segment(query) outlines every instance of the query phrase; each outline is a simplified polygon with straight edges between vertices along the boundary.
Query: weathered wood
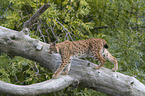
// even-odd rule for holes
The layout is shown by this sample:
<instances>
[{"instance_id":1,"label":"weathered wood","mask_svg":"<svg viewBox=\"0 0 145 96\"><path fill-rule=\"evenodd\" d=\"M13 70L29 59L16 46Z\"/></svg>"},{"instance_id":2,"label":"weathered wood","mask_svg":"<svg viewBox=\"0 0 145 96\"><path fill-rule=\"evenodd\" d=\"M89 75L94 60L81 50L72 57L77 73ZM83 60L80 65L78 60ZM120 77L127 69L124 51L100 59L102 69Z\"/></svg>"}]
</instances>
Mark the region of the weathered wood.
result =
<instances>
[{"instance_id":1,"label":"weathered wood","mask_svg":"<svg viewBox=\"0 0 145 96\"><path fill-rule=\"evenodd\" d=\"M49 80L45 82L40 83L28 86L22 86L10 85L11 87L9 87L9 84L1 81L0 84L0 92L7 93L14 95L17 93L17 95L31 95L45 93L53 92L58 91L58 90L54 90L58 88L59 86L61 90L62 89L68 86L74 81L78 81L79 85L79 86L89 88L103 92L112 96L144 96L145 94L145 85L144 85L135 78L130 76L124 75L120 73L116 72L113 72L109 69L103 67L98 70L96 70L92 67L96 64L91 63L89 67L88 62L88 61L83 60L79 59L72 59L72 64L70 72L69 71L69 76L61 76L57 79ZM0 51L8 53L14 55L21 56L23 57L40 63L40 65L44 66L53 72L54 72L61 61L60 55L58 54L52 54L48 53L49 48L49 44L44 43L38 40L31 38L27 35L26 36L23 32L19 32L5 28L0 26ZM48 85L45 83L49 83L49 86L45 86L45 88L47 88L47 92L45 91L44 93L44 89L43 85L45 84ZM51 87L51 82L59 82L55 84L57 85L55 86ZM36 93L37 87L36 89L34 88L38 86L39 86L39 92L37 91ZM9 91L13 88L16 90ZM11 92L15 91L15 93ZM54 89L53 91L51 90Z\"/></svg>"},{"instance_id":2,"label":"weathered wood","mask_svg":"<svg viewBox=\"0 0 145 96\"><path fill-rule=\"evenodd\" d=\"M40 83L29 85L24 86L18 85L16 85L8 83L1 81L0 82L0 92L4 92L5 93L14 95L19 96L17 95L25 96L29 96L43 94L47 93L54 92L61 90L67 87L73 82L73 78L71 78L71 77L67 75L68 76L61 76L61 78L48 80Z\"/></svg>"}]
</instances>

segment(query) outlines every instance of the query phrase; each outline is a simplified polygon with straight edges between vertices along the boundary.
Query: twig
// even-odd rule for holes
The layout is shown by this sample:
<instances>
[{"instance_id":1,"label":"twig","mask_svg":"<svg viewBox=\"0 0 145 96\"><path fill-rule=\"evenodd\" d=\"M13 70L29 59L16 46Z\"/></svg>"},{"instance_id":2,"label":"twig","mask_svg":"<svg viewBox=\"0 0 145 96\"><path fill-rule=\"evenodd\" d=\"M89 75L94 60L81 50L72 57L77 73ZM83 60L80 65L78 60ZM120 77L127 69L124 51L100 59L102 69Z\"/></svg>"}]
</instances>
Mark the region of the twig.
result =
<instances>
[{"instance_id":1,"label":"twig","mask_svg":"<svg viewBox=\"0 0 145 96\"><path fill-rule=\"evenodd\" d=\"M97 30L98 29L102 29L110 27L108 26L102 26L100 27L95 27L93 28Z\"/></svg>"},{"instance_id":2,"label":"twig","mask_svg":"<svg viewBox=\"0 0 145 96\"><path fill-rule=\"evenodd\" d=\"M50 27L49 27L53 35L58 42L58 39L54 32L52 27L50 23Z\"/></svg>"},{"instance_id":3,"label":"twig","mask_svg":"<svg viewBox=\"0 0 145 96\"><path fill-rule=\"evenodd\" d=\"M45 37L42 32L41 28L38 24L39 28L38 26L39 29L38 29L41 35L41 37L42 37L44 42L46 42Z\"/></svg>"},{"instance_id":4,"label":"twig","mask_svg":"<svg viewBox=\"0 0 145 96\"><path fill-rule=\"evenodd\" d=\"M110 27L117 28L117 26L102 26L100 27L94 27L95 30L108 28ZM130 27L126 26L125 28L136 29L141 28L145 28L145 26L140 26Z\"/></svg>"},{"instance_id":5,"label":"twig","mask_svg":"<svg viewBox=\"0 0 145 96\"><path fill-rule=\"evenodd\" d=\"M65 28L56 18L56 20L63 28L63 30L67 31L69 35L70 39L71 37L72 42L73 40L70 33L67 28Z\"/></svg>"},{"instance_id":6,"label":"twig","mask_svg":"<svg viewBox=\"0 0 145 96\"><path fill-rule=\"evenodd\" d=\"M17 82L14 84L18 83L23 84L23 82L21 82L18 80L16 75L15 74L15 78Z\"/></svg>"},{"instance_id":7,"label":"twig","mask_svg":"<svg viewBox=\"0 0 145 96\"><path fill-rule=\"evenodd\" d=\"M39 70L35 61L35 67L37 71L38 72L35 72L36 75L34 76L40 75L39 72Z\"/></svg>"}]
</instances>

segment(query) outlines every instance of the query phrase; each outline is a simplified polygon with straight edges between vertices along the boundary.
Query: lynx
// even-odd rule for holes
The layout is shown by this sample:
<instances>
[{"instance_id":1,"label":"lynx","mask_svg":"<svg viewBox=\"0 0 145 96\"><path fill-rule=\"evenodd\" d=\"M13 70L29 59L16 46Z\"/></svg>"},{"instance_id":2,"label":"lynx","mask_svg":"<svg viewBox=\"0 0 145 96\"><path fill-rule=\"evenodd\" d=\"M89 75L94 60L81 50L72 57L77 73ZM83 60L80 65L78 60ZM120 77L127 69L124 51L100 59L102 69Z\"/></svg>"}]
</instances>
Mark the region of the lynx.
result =
<instances>
[{"instance_id":1,"label":"lynx","mask_svg":"<svg viewBox=\"0 0 145 96\"><path fill-rule=\"evenodd\" d=\"M92 58L99 61L100 64L93 67L96 69L97 69L101 68L104 64L106 60L108 60L114 64L114 68L112 68L112 71L116 71L118 68L118 64L116 58L111 55L108 51L107 49L108 47L107 43L104 39L96 38L92 38L90 39L75 41L69 41L67 40L61 43L55 43L57 44L51 43L50 46L49 52L51 53L55 52L56 53L60 53L62 61L60 65L57 69L55 73L53 74L53 78L57 78L61 72L66 75L67 75L70 69L71 64L70 57L74 56L81 57L87 57ZM66 69L65 70L65 71L62 70Z\"/></svg>"}]
</instances>

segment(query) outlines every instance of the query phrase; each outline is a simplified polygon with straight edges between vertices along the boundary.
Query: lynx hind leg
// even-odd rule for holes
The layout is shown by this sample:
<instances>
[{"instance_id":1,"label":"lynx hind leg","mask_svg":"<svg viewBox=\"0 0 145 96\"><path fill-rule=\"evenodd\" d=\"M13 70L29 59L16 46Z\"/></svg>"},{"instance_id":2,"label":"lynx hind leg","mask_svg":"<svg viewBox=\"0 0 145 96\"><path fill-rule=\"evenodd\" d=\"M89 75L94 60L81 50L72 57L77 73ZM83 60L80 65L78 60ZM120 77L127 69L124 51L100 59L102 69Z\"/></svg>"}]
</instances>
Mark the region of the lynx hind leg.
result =
<instances>
[{"instance_id":1,"label":"lynx hind leg","mask_svg":"<svg viewBox=\"0 0 145 96\"><path fill-rule=\"evenodd\" d=\"M114 68L112 68L112 71L116 71L118 68L118 64L117 59L110 54L107 49L104 49L104 53L101 55L104 55L104 57L107 61L108 60L114 64Z\"/></svg>"},{"instance_id":2,"label":"lynx hind leg","mask_svg":"<svg viewBox=\"0 0 145 96\"><path fill-rule=\"evenodd\" d=\"M66 60L61 60L63 61L59 66L53 75L52 78L57 78L67 65L68 63L68 61L64 62Z\"/></svg>"},{"instance_id":3,"label":"lynx hind leg","mask_svg":"<svg viewBox=\"0 0 145 96\"><path fill-rule=\"evenodd\" d=\"M99 51L99 53L96 57L96 60L98 60L100 64L98 66L94 66L94 68L99 69L103 66L106 60L104 59L100 53Z\"/></svg>"}]
</instances>

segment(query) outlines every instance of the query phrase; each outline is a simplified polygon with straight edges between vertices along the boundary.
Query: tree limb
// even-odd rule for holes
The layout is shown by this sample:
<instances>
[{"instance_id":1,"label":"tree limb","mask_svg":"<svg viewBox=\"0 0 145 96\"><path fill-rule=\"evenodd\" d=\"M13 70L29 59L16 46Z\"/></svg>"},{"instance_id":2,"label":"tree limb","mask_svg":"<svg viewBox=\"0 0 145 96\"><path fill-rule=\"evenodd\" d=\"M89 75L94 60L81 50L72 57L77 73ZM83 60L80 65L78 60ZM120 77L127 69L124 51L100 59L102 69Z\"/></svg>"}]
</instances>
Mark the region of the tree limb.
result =
<instances>
[{"instance_id":1,"label":"tree limb","mask_svg":"<svg viewBox=\"0 0 145 96\"><path fill-rule=\"evenodd\" d=\"M0 82L0 92L2 92L13 95L29 96L43 94L47 93L54 92L61 90L67 87L73 82L73 78L69 77L71 76L65 75L67 76L61 76L61 78L48 80L40 83L29 85L24 86L18 85L16 85L8 83L1 81Z\"/></svg>"},{"instance_id":2,"label":"tree limb","mask_svg":"<svg viewBox=\"0 0 145 96\"><path fill-rule=\"evenodd\" d=\"M56 18L56 21L63 27L63 31L64 29L67 33L67 36L68 34L71 39L73 42L73 38L72 38L70 33L68 29L63 26L63 24L61 24Z\"/></svg>"},{"instance_id":3,"label":"tree limb","mask_svg":"<svg viewBox=\"0 0 145 96\"><path fill-rule=\"evenodd\" d=\"M100 26L98 27L94 27L95 30L104 29L111 27L110 28L112 27L113 28L119 28L116 26ZM125 28L136 29L141 28L145 28L145 26L138 26L130 27L126 26Z\"/></svg>"},{"instance_id":4,"label":"tree limb","mask_svg":"<svg viewBox=\"0 0 145 96\"><path fill-rule=\"evenodd\" d=\"M27 27L25 28L29 28L31 24L32 25L38 18L46 9L50 7L50 4L45 4L38 10L36 10L38 11L34 14L32 16L29 20L24 23L24 28Z\"/></svg>"},{"instance_id":5,"label":"tree limb","mask_svg":"<svg viewBox=\"0 0 145 96\"><path fill-rule=\"evenodd\" d=\"M58 91L58 90L52 90L52 85L44 87L48 89L48 90L44 92L43 90L44 90L43 84L54 82L58 82L56 85L58 85L62 83L61 87L59 90L62 89L70 85L72 82L77 80L79 82L79 86L89 88L103 92L112 96L144 96L145 94L145 85L144 85L135 78L130 76L124 75L120 73L116 72L112 72L110 69L102 68L98 70L92 69L95 64L91 63L89 67L88 63L90 62L83 60L74 58L71 62L72 66L68 76L61 76L57 79L49 80L44 82L35 84L34 85L22 86L15 85L15 86L14 90L17 94L18 95L26 95L26 91L28 92L27 94L29 95L53 92ZM53 72L54 72L61 61L60 54L52 54L48 53L49 48L49 44L44 43L38 40L31 38L27 35L26 36L23 32L19 32L5 28L0 26L0 51L5 52L10 54L24 57L40 63L40 65L44 66ZM9 84L1 81L0 84L0 92L6 92L9 88ZM23 90L21 90L21 88L26 89L25 93L22 94ZM37 84L39 85L39 93L37 87L35 90L35 86L37 86ZM11 91L9 90L11 94L16 95ZM55 85L53 88L56 89L58 88ZM2 84L6 84L2 86L1 87ZM65 85L63 87L63 84L67 84ZM14 85L10 85L13 86L14 86Z\"/></svg>"},{"instance_id":6,"label":"tree limb","mask_svg":"<svg viewBox=\"0 0 145 96\"><path fill-rule=\"evenodd\" d=\"M95 30L108 28L110 26L101 26L99 27L94 27Z\"/></svg>"}]
</instances>

